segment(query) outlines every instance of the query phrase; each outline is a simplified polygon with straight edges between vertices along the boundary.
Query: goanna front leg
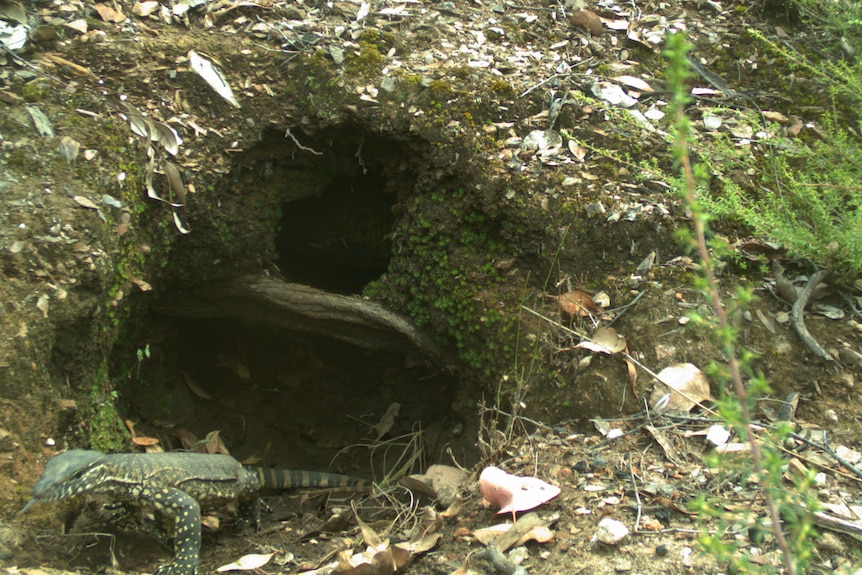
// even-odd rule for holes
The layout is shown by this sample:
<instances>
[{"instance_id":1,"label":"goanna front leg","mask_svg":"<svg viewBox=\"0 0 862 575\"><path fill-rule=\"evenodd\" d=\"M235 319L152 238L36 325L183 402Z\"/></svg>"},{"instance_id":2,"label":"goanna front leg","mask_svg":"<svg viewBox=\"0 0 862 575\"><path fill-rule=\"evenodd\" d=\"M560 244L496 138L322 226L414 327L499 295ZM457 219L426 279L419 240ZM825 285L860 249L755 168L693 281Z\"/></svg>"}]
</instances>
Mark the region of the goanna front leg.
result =
<instances>
[{"instance_id":1,"label":"goanna front leg","mask_svg":"<svg viewBox=\"0 0 862 575\"><path fill-rule=\"evenodd\" d=\"M259 531L261 526L261 519L260 508L262 503L259 498L251 498L253 499L240 501L238 506L235 527L238 530L242 530L252 525L256 531Z\"/></svg>"},{"instance_id":2,"label":"goanna front leg","mask_svg":"<svg viewBox=\"0 0 862 575\"><path fill-rule=\"evenodd\" d=\"M174 557L171 562L160 566L155 570L155 575L197 575L199 566L199 555L201 544L201 515L199 503L192 497L183 491L175 488L159 488L141 493L141 497L153 505L157 512L163 514L173 522L174 552Z\"/></svg>"}]
</instances>

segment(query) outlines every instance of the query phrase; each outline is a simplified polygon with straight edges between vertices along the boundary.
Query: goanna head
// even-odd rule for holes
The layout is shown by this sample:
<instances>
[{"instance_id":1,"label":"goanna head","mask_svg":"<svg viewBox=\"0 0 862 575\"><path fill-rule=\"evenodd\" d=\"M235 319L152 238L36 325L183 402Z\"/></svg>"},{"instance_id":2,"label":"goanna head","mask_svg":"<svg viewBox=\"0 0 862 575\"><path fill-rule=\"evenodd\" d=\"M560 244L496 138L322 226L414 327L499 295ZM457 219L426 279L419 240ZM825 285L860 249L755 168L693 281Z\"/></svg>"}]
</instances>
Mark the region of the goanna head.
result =
<instances>
[{"instance_id":1,"label":"goanna head","mask_svg":"<svg viewBox=\"0 0 862 575\"><path fill-rule=\"evenodd\" d=\"M98 478L98 474L87 472L94 469L106 456L102 453L97 451L83 450L70 450L52 457L47 463L42 475L33 487L33 497L18 513L23 514L37 501L48 502L55 501L66 498L91 490Z\"/></svg>"}]
</instances>

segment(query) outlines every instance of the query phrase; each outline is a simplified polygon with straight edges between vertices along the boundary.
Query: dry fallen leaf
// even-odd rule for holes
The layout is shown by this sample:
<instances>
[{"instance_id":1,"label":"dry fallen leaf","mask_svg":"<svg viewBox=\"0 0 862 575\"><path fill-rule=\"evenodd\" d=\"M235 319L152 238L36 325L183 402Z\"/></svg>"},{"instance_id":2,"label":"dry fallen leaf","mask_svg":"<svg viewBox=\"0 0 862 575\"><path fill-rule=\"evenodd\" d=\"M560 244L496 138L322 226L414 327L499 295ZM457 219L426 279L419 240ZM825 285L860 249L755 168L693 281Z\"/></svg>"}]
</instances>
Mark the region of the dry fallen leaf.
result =
<instances>
[{"instance_id":1,"label":"dry fallen leaf","mask_svg":"<svg viewBox=\"0 0 862 575\"><path fill-rule=\"evenodd\" d=\"M217 572L221 572L237 570L254 570L266 565L277 552L266 554L251 554L243 556L234 562L220 567L216 569Z\"/></svg>"},{"instance_id":2,"label":"dry fallen leaf","mask_svg":"<svg viewBox=\"0 0 862 575\"><path fill-rule=\"evenodd\" d=\"M156 0L146 0L144 1L135 3L132 8L132 13L137 16L142 17L148 16L157 11L160 7L160 3Z\"/></svg>"},{"instance_id":3,"label":"dry fallen leaf","mask_svg":"<svg viewBox=\"0 0 862 575\"><path fill-rule=\"evenodd\" d=\"M632 361L628 359L624 359L627 369L627 374L629 382L634 390L638 377L638 373L635 365Z\"/></svg>"},{"instance_id":4,"label":"dry fallen leaf","mask_svg":"<svg viewBox=\"0 0 862 575\"><path fill-rule=\"evenodd\" d=\"M518 528L518 523L507 523L505 524L500 524L487 528L477 529L472 534L480 543L487 545L496 541L502 535ZM520 537L515 545L522 545L529 541L535 541L539 543L545 543L553 540L554 534L546 525L533 525L523 533L519 533Z\"/></svg>"},{"instance_id":5,"label":"dry fallen leaf","mask_svg":"<svg viewBox=\"0 0 862 575\"><path fill-rule=\"evenodd\" d=\"M501 524L498 524L488 527L477 529L471 532L471 535L478 541L484 545L487 545L493 542L503 534L509 531L513 525L512 523L505 523Z\"/></svg>"},{"instance_id":6,"label":"dry fallen leaf","mask_svg":"<svg viewBox=\"0 0 862 575\"><path fill-rule=\"evenodd\" d=\"M368 546L364 552L355 554L348 550L339 553L337 567L334 572L343 575L392 575L407 566L412 560L410 552L396 545L390 546L386 541L377 546Z\"/></svg>"},{"instance_id":7,"label":"dry fallen leaf","mask_svg":"<svg viewBox=\"0 0 862 575\"><path fill-rule=\"evenodd\" d=\"M211 531L217 531L220 527L220 519L215 515L206 514L201 517L201 526Z\"/></svg>"},{"instance_id":8,"label":"dry fallen leaf","mask_svg":"<svg viewBox=\"0 0 862 575\"><path fill-rule=\"evenodd\" d=\"M662 382L655 385L650 397L650 404L653 409L657 409L660 402L667 401L666 409L688 412L699 403L713 400L710 394L709 383L704 374L695 366L689 363L683 363L666 367L657 374L658 379Z\"/></svg>"},{"instance_id":9,"label":"dry fallen leaf","mask_svg":"<svg viewBox=\"0 0 862 575\"><path fill-rule=\"evenodd\" d=\"M138 436L131 439L133 444L139 446L144 447L148 447L156 445L160 442L157 438L146 437L144 436Z\"/></svg>"},{"instance_id":10,"label":"dry fallen leaf","mask_svg":"<svg viewBox=\"0 0 862 575\"><path fill-rule=\"evenodd\" d=\"M433 506L426 506L422 508L421 521L421 531L423 535L426 535L440 531L443 526L443 519L440 513L439 514Z\"/></svg>"},{"instance_id":11,"label":"dry fallen leaf","mask_svg":"<svg viewBox=\"0 0 862 575\"><path fill-rule=\"evenodd\" d=\"M148 292L152 290L152 286L144 280L137 278L132 278L130 281L135 285L143 292Z\"/></svg>"},{"instance_id":12,"label":"dry fallen leaf","mask_svg":"<svg viewBox=\"0 0 862 575\"><path fill-rule=\"evenodd\" d=\"M440 516L446 518L454 517L458 516L461 512L463 505L463 500L460 496L456 496L454 500L445 510L440 513Z\"/></svg>"},{"instance_id":13,"label":"dry fallen leaf","mask_svg":"<svg viewBox=\"0 0 862 575\"><path fill-rule=\"evenodd\" d=\"M596 37L601 35L603 30L601 18L595 13L586 9L573 12L569 19L570 23L585 29L589 32L591 36Z\"/></svg>"},{"instance_id":14,"label":"dry fallen leaf","mask_svg":"<svg viewBox=\"0 0 862 575\"><path fill-rule=\"evenodd\" d=\"M405 543L397 543L394 547L408 552L412 555L423 553L435 547L439 542L443 535L442 533L427 533L429 534L424 534L418 538Z\"/></svg>"},{"instance_id":15,"label":"dry fallen leaf","mask_svg":"<svg viewBox=\"0 0 862 575\"><path fill-rule=\"evenodd\" d=\"M584 162L587 151L587 149L579 144L573 140L568 140L568 148L571 154L580 162Z\"/></svg>"},{"instance_id":16,"label":"dry fallen leaf","mask_svg":"<svg viewBox=\"0 0 862 575\"><path fill-rule=\"evenodd\" d=\"M223 73L213 62L201 56L193 50L188 53L189 60L192 70L202 78L223 98L236 108L238 109L242 107L236 100L230 85Z\"/></svg>"},{"instance_id":17,"label":"dry fallen leaf","mask_svg":"<svg viewBox=\"0 0 862 575\"><path fill-rule=\"evenodd\" d=\"M376 431L376 440L380 440L391 429L400 410L400 404L393 402L387 409L377 424L371 427Z\"/></svg>"},{"instance_id":18,"label":"dry fallen leaf","mask_svg":"<svg viewBox=\"0 0 862 575\"><path fill-rule=\"evenodd\" d=\"M174 429L174 434L180 441L183 449L190 451L194 451L197 447L199 443L198 437L192 432L184 428Z\"/></svg>"},{"instance_id":19,"label":"dry fallen leaf","mask_svg":"<svg viewBox=\"0 0 862 575\"><path fill-rule=\"evenodd\" d=\"M185 203L186 191L180 172L176 165L171 162L166 160L164 163L163 168L164 173L168 181L170 189L173 191L177 198L177 204L182 205Z\"/></svg>"},{"instance_id":20,"label":"dry fallen leaf","mask_svg":"<svg viewBox=\"0 0 862 575\"><path fill-rule=\"evenodd\" d=\"M230 455L229 450L221 439L220 434L220 430L216 430L207 434L205 441L205 448L207 453L212 454L217 454Z\"/></svg>"},{"instance_id":21,"label":"dry fallen leaf","mask_svg":"<svg viewBox=\"0 0 862 575\"><path fill-rule=\"evenodd\" d=\"M42 314L44 319L48 317L49 303L49 294L42 294L38 299L36 303L37 308Z\"/></svg>"},{"instance_id":22,"label":"dry fallen leaf","mask_svg":"<svg viewBox=\"0 0 862 575\"><path fill-rule=\"evenodd\" d=\"M585 340L578 343L576 347L587 349L594 352L609 354L615 354L624 351L627 346L625 337L619 334L613 328L607 327L602 327L597 329L590 340Z\"/></svg>"},{"instance_id":23,"label":"dry fallen leaf","mask_svg":"<svg viewBox=\"0 0 862 575\"><path fill-rule=\"evenodd\" d=\"M97 3L93 6L103 21L107 22L116 23L123 22L126 18L122 12L105 4Z\"/></svg>"},{"instance_id":24,"label":"dry fallen leaf","mask_svg":"<svg viewBox=\"0 0 862 575\"><path fill-rule=\"evenodd\" d=\"M138 446L145 447L151 447L159 443L159 439L148 437L138 435L135 429L135 424L131 419L126 419L124 422L131 436L132 443Z\"/></svg>"},{"instance_id":25,"label":"dry fallen leaf","mask_svg":"<svg viewBox=\"0 0 862 575\"><path fill-rule=\"evenodd\" d=\"M222 353L217 356L217 366L226 368L243 380L246 381L250 380L250 373L247 367L239 360L231 356Z\"/></svg>"},{"instance_id":26,"label":"dry fallen leaf","mask_svg":"<svg viewBox=\"0 0 862 575\"><path fill-rule=\"evenodd\" d=\"M180 233L184 235L190 233L190 229L186 228L180 219L178 214L176 210L173 210L173 217L175 226Z\"/></svg>"},{"instance_id":27,"label":"dry fallen leaf","mask_svg":"<svg viewBox=\"0 0 862 575\"><path fill-rule=\"evenodd\" d=\"M481 575L481 572L477 571L471 569L467 563L467 560L465 560L465 563L454 571L448 575Z\"/></svg>"},{"instance_id":28,"label":"dry fallen leaf","mask_svg":"<svg viewBox=\"0 0 862 575\"><path fill-rule=\"evenodd\" d=\"M612 79L631 88L645 92L652 92L653 89L647 82L640 78L628 75L622 75L612 78Z\"/></svg>"},{"instance_id":29,"label":"dry fallen leaf","mask_svg":"<svg viewBox=\"0 0 862 575\"><path fill-rule=\"evenodd\" d=\"M85 208L97 210L99 209L98 205L94 202L88 198L84 196L77 195L73 197L73 200L81 206Z\"/></svg>"},{"instance_id":30,"label":"dry fallen leaf","mask_svg":"<svg viewBox=\"0 0 862 575\"><path fill-rule=\"evenodd\" d=\"M587 317L593 314L598 314L599 311L592 299L590 295L582 291L574 290L560 295L558 299L560 310L566 315L570 317Z\"/></svg>"},{"instance_id":31,"label":"dry fallen leaf","mask_svg":"<svg viewBox=\"0 0 862 575\"><path fill-rule=\"evenodd\" d=\"M458 493L467 481L467 472L451 466L437 464L429 467L424 474L412 475L399 481L399 483L410 489L435 499L443 506L452 506L458 499Z\"/></svg>"},{"instance_id":32,"label":"dry fallen leaf","mask_svg":"<svg viewBox=\"0 0 862 575\"><path fill-rule=\"evenodd\" d=\"M184 378L186 384L193 393L199 397L203 399L211 400L212 398L197 382L194 378L185 371L181 371Z\"/></svg>"}]
</instances>

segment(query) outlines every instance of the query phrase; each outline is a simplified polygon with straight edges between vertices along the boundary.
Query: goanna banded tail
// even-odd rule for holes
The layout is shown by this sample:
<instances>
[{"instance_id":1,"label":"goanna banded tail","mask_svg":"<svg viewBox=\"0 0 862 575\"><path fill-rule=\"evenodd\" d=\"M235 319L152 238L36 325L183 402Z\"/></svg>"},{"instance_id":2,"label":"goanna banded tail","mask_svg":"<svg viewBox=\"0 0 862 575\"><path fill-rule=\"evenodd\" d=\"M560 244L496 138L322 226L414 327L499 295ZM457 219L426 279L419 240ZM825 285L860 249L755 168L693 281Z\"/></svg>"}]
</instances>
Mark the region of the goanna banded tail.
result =
<instances>
[{"instance_id":1,"label":"goanna banded tail","mask_svg":"<svg viewBox=\"0 0 862 575\"><path fill-rule=\"evenodd\" d=\"M371 481L357 477L321 472L266 468L258 468L256 471L261 489L268 490L285 490L301 488L319 488L334 492L356 492L369 491L372 485Z\"/></svg>"}]
</instances>

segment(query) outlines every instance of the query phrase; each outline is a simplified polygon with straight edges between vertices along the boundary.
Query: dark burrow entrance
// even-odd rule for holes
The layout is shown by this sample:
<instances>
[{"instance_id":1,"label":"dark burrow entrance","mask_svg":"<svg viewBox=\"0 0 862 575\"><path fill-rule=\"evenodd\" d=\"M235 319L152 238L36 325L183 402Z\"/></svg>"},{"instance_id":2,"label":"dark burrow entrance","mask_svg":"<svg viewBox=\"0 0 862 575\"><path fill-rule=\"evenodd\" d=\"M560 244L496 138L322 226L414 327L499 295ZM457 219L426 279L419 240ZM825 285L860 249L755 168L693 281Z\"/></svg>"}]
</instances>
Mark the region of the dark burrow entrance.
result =
<instances>
[{"instance_id":1,"label":"dark burrow entrance","mask_svg":"<svg viewBox=\"0 0 862 575\"><path fill-rule=\"evenodd\" d=\"M360 174L354 177L337 177L332 179L318 196L296 200L286 204L275 246L279 254L278 265L288 281L312 286L335 293L360 294L367 284L381 276L387 269L391 253L389 233L395 221L392 194L386 192L385 178L375 168L372 173Z\"/></svg>"},{"instance_id":2,"label":"dark burrow entrance","mask_svg":"<svg viewBox=\"0 0 862 575\"><path fill-rule=\"evenodd\" d=\"M391 233L403 201L415 193L418 154L415 144L370 135L352 126L315 133L272 131L235 163L243 168L240 187L260 195L261 201L247 200L247 205L264 205L260 213L243 214L253 218L280 212L276 235L270 239L279 257L269 271L245 271L214 286L170 295L161 309L160 336L136 343L136 349L155 340L164 348L141 364L139 380L125 390L134 418L146 423L171 448L194 448L214 433L236 457L276 466L357 474L380 479L411 461L410 472L420 472L431 463L451 461L450 452L464 465L475 461L472 438L463 430L472 426L451 410L461 382L449 371L442 369L434 337L400 316L356 294L387 271L392 253Z\"/></svg>"}]
</instances>

